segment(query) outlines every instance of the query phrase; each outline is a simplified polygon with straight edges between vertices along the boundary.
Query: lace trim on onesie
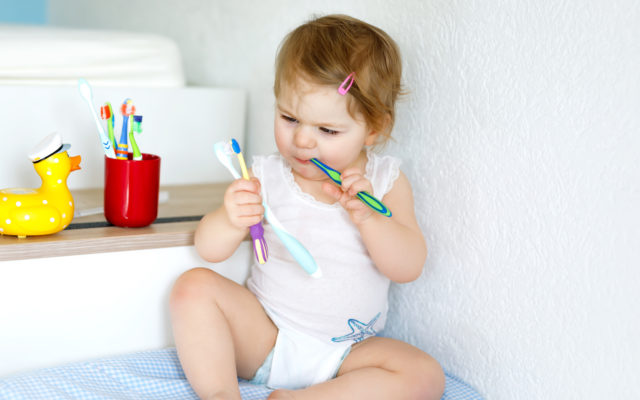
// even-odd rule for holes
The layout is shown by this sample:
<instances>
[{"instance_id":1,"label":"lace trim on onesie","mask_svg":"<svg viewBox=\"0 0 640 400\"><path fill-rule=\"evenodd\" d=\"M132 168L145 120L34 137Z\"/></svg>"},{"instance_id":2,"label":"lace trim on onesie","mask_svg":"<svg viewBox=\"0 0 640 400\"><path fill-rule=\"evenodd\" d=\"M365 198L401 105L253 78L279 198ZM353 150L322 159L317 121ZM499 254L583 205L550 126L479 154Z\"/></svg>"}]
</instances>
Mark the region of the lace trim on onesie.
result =
<instances>
[{"instance_id":1,"label":"lace trim on onesie","mask_svg":"<svg viewBox=\"0 0 640 400\"><path fill-rule=\"evenodd\" d=\"M313 205L321 208L332 209L337 209L342 208L338 202L331 204L324 203L317 200L310 194L302 191L300 187L295 181L291 168L290 164L283 158L281 164L281 172L286 184L292 191L295 194L300 198ZM274 156L279 158L279 155Z\"/></svg>"}]
</instances>

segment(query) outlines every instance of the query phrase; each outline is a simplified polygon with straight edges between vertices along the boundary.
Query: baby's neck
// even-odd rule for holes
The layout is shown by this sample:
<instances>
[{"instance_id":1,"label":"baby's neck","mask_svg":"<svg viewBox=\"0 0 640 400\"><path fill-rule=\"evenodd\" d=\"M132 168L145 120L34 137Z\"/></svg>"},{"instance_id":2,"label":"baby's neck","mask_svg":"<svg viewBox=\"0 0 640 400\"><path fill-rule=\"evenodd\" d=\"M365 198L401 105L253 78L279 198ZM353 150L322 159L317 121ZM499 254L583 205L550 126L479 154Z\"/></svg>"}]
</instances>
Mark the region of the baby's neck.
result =
<instances>
[{"instance_id":1,"label":"baby's neck","mask_svg":"<svg viewBox=\"0 0 640 400\"><path fill-rule=\"evenodd\" d=\"M326 182L333 184L331 180L314 181L305 179L295 174L294 175L294 179L302 191L312 196L316 201L321 202L327 204L332 204L336 202L334 198L325 193L322 188L322 185Z\"/></svg>"}]
</instances>

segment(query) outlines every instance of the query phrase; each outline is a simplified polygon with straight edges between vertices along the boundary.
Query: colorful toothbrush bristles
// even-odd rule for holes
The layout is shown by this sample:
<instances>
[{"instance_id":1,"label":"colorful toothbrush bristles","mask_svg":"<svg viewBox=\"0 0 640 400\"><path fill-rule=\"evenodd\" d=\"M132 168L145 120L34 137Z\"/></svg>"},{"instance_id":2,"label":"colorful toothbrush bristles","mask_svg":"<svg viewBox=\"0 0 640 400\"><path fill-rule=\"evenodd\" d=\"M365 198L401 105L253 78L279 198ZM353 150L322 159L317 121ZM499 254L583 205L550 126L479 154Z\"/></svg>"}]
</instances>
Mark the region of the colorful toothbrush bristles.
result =
<instances>
[{"instance_id":1,"label":"colorful toothbrush bristles","mask_svg":"<svg viewBox=\"0 0 640 400\"><path fill-rule=\"evenodd\" d=\"M138 134L142 133L142 129L141 125L142 121L142 115L134 115L133 120L132 129L130 133L129 140L131 143L133 155L133 160L142 160L142 155L137 144L134 133Z\"/></svg>"},{"instance_id":2,"label":"colorful toothbrush bristles","mask_svg":"<svg viewBox=\"0 0 640 400\"><path fill-rule=\"evenodd\" d=\"M133 125L134 132L139 133L143 132L142 131L141 125L143 117L140 115L134 115L133 119L134 124Z\"/></svg>"},{"instance_id":3,"label":"colorful toothbrush bristles","mask_svg":"<svg viewBox=\"0 0 640 400\"><path fill-rule=\"evenodd\" d=\"M134 107L133 102L130 98L126 98L121 106L121 111L123 118L123 122L121 135L120 140L117 146L116 153L116 158L125 160L128 159L128 141L127 137L128 133L128 126L129 120L135 112L135 105Z\"/></svg>"},{"instance_id":4,"label":"colorful toothbrush bristles","mask_svg":"<svg viewBox=\"0 0 640 400\"><path fill-rule=\"evenodd\" d=\"M123 116L129 116L134 114L136 110L136 108L131 99L126 99L121 106L121 112Z\"/></svg>"},{"instance_id":5,"label":"colorful toothbrush bristles","mask_svg":"<svg viewBox=\"0 0 640 400\"><path fill-rule=\"evenodd\" d=\"M232 150L237 154L241 153L241 149L238 142L235 139L231 139Z\"/></svg>"},{"instance_id":6,"label":"colorful toothbrush bristles","mask_svg":"<svg viewBox=\"0 0 640 400\"><path fill-rule=\"evenodd\" d=\"M232 164L231 155L230 142L216 142L214 145L214 152L216 157L223 166L230 172L234 179L240 179L241 176Z\"/></svg>"},{"instance_id":7,"label":"colorful toothbrush bristles","mask_svg":"<svg viewBox=\"0 0 640 400\"><path fill-rule=\"evenodd\" d=\"M111 111L112 111L109 107L108 108L106 103L105 105L100 108L101 118L102 119L106 120L110 120L112 115Z\"/></svg>"}]
</instances>

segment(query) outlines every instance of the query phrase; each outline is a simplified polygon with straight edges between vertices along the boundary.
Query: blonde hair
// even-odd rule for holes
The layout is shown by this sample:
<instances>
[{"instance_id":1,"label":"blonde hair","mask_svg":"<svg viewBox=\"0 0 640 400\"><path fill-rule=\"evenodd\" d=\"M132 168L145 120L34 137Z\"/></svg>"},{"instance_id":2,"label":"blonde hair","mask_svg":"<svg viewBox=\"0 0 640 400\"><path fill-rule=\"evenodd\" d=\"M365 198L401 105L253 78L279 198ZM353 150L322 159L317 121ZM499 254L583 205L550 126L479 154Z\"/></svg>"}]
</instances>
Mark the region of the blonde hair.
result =
<instances>
[{"instance_id":1,"label":"blonde hair","mask_svg":"<svg viewBox=\"0 0 640 400\"><path fill-rule=\"evenodd\" d=\"M363 117L368 127L378 133L378 142L386 142L391 136L391 132L395 119L395 102L402 91L401 82L402 67L399 51L393 39L381 29L359 20L345 15L330 15L314 19L298 27L286 36L280 46L276 60L276 68L274 92L277 99L284 84L294 86L298 78L315 84L336 86L336 90L349 74L354 73L354 82L347 94L348 110L352 117L359 114Z\"/></svg>"}]
</instances>

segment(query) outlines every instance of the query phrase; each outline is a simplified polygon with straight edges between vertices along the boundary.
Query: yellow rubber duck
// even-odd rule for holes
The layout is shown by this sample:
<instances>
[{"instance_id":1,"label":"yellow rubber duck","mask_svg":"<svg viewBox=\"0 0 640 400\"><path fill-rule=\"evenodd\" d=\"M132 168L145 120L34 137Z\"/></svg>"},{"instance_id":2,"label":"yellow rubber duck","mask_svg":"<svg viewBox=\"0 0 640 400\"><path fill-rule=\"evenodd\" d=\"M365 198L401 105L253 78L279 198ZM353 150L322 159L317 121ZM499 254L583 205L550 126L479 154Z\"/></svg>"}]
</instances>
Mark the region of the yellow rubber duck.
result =
<instances>
[{"instance_id":1,"label":"yellow rubber duck","mask_svg":"<svg viewBox=\"0 0 640 400\"><path fill-rule=\"evenodd\" d=\"M72 220L74 212L74 202L66 182L69 173L80 168L80 156L70 157L66 150L71 146L63 143L59 134L53 133L36 146L29 155L35 169L43 182L39 189L23 188L9 188L0 190L0 234L22 237L53 234L66 228Z\"/></svg>"}]
</instances>

